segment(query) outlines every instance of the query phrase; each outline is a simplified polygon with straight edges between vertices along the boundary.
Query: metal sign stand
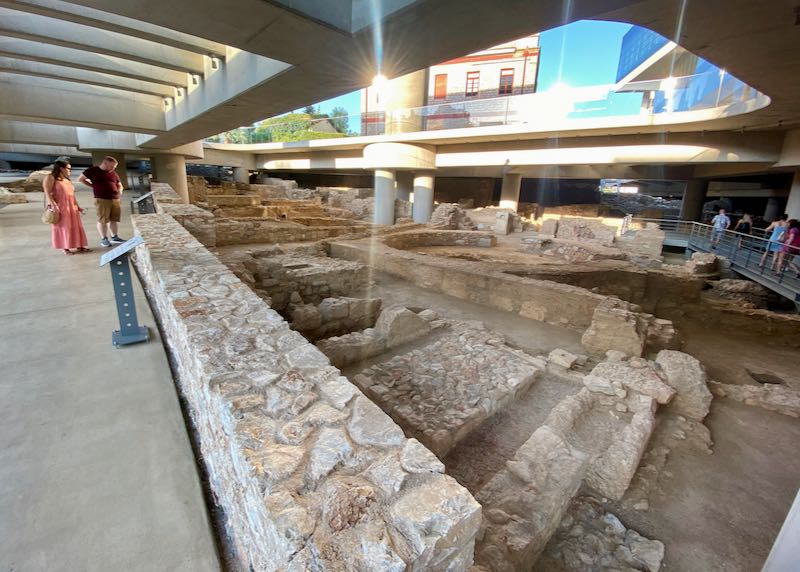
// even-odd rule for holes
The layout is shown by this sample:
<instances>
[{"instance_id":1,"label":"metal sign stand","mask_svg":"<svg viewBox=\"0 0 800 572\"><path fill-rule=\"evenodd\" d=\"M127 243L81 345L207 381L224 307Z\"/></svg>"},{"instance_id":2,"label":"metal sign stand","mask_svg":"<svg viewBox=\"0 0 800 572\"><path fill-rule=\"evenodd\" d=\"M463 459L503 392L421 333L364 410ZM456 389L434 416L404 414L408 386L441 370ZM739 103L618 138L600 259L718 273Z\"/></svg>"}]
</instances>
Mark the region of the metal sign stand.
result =
<instances>
[{"instance_id":1,"label":"metal sign stand","mask_svg":"<svg viewBox=\"0 0 800 572\"><path fill-rule=\"evenodd\" d=\"M131 201L131 214L152 214L156 212L152 190L136 198Z\"/></svg>"},{"instance_id":2,"label":"metal sign stand","mask_svg":"<svg viewBox=\"0 0 800 572\"><path fill-rule=\"evenodd\" d=\"M100 267L109 264L111 272L116 304L120 326L119 330L112 331L112 343L116 347L147 341L149 337L148 327L139 325L135 305L132 282L132 275L129 260L129 252L144 242L141 236L136 236L103 255L100 260Z\"/></svg>"}]
</instances>

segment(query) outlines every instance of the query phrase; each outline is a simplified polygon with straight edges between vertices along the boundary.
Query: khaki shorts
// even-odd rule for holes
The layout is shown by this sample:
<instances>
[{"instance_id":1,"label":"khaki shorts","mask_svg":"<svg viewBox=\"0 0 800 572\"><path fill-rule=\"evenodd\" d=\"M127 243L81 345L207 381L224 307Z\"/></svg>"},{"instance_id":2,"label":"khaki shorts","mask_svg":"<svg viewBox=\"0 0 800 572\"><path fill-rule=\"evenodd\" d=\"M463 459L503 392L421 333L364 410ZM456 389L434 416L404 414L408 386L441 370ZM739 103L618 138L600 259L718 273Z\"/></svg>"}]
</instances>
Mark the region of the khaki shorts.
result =
<instances>
[{"instance_id":1,"label":"khaki shorts","mask_svg":"<svg viewBox=\"0 0 800 572\"><path fill-rule=\"evenodd\" d=\"M98 223L120 222L121 214L121 201L118 199L101 199L95 198L95 205Z\"/></svg>"}]
</instances>

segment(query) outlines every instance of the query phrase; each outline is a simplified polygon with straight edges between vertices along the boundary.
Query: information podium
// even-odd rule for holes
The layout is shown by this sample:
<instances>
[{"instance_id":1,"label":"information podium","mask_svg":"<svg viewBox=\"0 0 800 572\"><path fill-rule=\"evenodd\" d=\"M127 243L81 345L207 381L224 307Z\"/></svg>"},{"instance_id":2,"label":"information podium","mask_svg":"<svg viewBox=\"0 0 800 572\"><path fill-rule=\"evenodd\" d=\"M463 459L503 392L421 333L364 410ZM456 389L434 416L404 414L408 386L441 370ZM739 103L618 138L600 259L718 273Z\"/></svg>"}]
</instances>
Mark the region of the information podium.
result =
<instances>
[{"instance_id":1,"label":"information podium","mask_svg":"<svg viewBox=\"0 0 800 572\"><path fill-rule=\"evenodd\" d=\"M141 236L136 236L104 254L100 260L100 266L109 265L111 272L120 329L112 332L112 342L115 347L143 342L149 340L149 332L147 326L139 326L135 305L131 270L129 260L129 253L137 246L144 242Z\"/></svg>"},{"instance_id":2,"label":"information podium","mask_svg":"<svg viewBox=\"0 0 800 572\"><path fill-rule=\"evenodd\" d=\"M131 214L152 214L156 212L154 199L152 190L132 200L131 201Z\"/></svg>"}]
</instances>

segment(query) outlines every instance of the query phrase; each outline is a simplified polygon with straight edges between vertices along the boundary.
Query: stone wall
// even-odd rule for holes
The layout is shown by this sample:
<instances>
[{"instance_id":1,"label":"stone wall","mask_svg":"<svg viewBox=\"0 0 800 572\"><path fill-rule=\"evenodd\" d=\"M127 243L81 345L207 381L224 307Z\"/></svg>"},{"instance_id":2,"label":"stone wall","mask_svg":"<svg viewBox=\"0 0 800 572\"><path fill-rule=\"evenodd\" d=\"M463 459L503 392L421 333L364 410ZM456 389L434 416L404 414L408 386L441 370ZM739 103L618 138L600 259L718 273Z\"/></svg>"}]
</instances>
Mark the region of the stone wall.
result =
<instances>
[{"instance_id":1,"label":"stone wall","mask_svg":"<svg viewBox=\"0 0 800 572\"><path fill-rule=\"evenodd\" d=\"M282 222L256 218L252 219L217 219L216 224L217 246L241 244L270 244L295 242L316 241L340 236L357 232L366 233L366 230L354 229L348 226L317 226L311 227L289 222Z\"/></svg>"},{"instance_id":2,"label":"stone wall","mask_svg":"<svg viewBox=\"0 0 800 572\"><path fill-rule=\"evenodd\" d=\"M341 570L441 570L464 571L470 566L481 509L468 492L444 473L442 464L416 440L406 439L398 426L344 377L323 356L168 214L134 216L134 226L145 242L136 249L135 264L160 325L175 367L176 381L187 402L214 498L222 510L235 566L262 571Z\"/></svg>"},{"instance_id":3,"label":"stone wall","mask_svg":"<svg viewBox=\"0 0 800 572\"><path fill-rule=\"evenodd\" d=\"M487 247L496 246L497 240L493 234L487 232L434 230L404 232L386 236L384 242L387 246L400 250L406 250L420 247L433 246L464 246Z\"/></svg>"},{"instance_id":4,"label":"stone wall","mask_svg":"<svg viewBox=\"0 0 800 572\"><path fill-rule=\"evenodd\" d=\"M450 258L431 257L390 248L379 240L362 239L357 241L335 242L330 243L330 253L332 257L363 262L379 270L408 280L422 287L498 309L518 314L524 317L583 331L590 325L594 310L605 297L581 288L558 283L515 276L487 268L478 271L474 262L462 261Z\"/></svg>"}]
</instances>

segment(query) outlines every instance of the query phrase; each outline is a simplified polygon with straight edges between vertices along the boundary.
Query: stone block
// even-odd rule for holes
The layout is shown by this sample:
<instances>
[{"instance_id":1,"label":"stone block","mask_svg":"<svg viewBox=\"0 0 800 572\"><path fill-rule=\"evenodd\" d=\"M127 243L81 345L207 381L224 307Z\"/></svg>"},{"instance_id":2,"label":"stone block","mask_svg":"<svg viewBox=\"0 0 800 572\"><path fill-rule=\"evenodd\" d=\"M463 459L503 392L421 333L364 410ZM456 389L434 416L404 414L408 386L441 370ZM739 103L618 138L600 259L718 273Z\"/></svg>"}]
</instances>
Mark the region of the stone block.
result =
<instances>
[{"instance_id":1,"label":"stone block","mask_svg":"<svg viewBox=\"0 0 800 572\"><path fill-rule=\"evenodd\" d=\"M597 306L593 314L591 324L582 337L582 344L591 351L597 353L604 353L610 350L616 350L632 356L641 356L645 347L647 331L647 322L640 313L634 311L630 304L614 298L607 298Z\"/></svg>"},{"instance_id":2,"label":"stone block","mask_svg":"<svg viewBox=\"0 0 800 572\"><path fill-rule=\"evenodd\" d=\"M427 335L430 331L430 327L429 323L410 310L402 306L395 305L384 309L381 313L375 325L375 330L386 338L388 347L393 347L407 342L422 336Z\"/></svg>"},{"instance_id":3,"label":"stone block","mask_svg":"<svg viewBox=\"0 0 800 572\"><path fill-rule=\"evenodd\" d=\"M594 367L590 375L585 378L595 380L595 383L602 385L603 383L609 386L618 385L637 392L654 399L660 404L667 404L673 399L676 393L672 387L664 383L649 361L643 360L643 367L637 367L638 363L633 361L637 358L632 358L630 362L606 361L600 363Z\"/></svg>"},{"instance_id":4,"label":"stone block","mask_svg":"<svg viewBox=\"0 0 800 572\"><path fill-rule=\"evenodd\" d=\"M796 418L800 416L800 392L782 385L767 383L759 386L753 385L739 385L725 384L709 380L708 385L712 393L717 396L730 398L748 405L756 406Z\"/></svg>"},{"instance_id":5,"label":"stone block","mask_svg":"<svg viewBox=\"0 0 800 572\"><path fill-rule=\"evenodd\" d=\"M684 266L689 273L696 275L708 275L718 273L718 259L716 255L712 253L695 252L692 255L691 259L687 261Z\"/></svg>"},{"instance_id":6,"label":"stone block","mask_svg":"<svg viewBox=\"0 0 800 572\"><path fill-rule=\"evenodd\" d=\"M677 394L670 406L671 411L697 421L702 421L708 414L713 397L707 385L706 373L701 363L695 358L682 352L671 350L663 350L658 353L655 361L660 367L664 375L666 383L676 390Z\"/></svg>"},{"instance_id":7,"label":"stone block","mask_svg":"<svg viewBox=\"0 0 800 572\"><path fill-rule=\"evenodd\" d=\"M494 234L507 235L512 231L512 218L511 213L504 211L498 211L495 216L495 222L493 228Z\"/></svg>"},{"instance_id":8,"label":"stone block","mask_svg":"<svg viewBox=\"0 0 800 572\"><path fill-rule=\"evenodd\" d=\"M545 219L542 223L539 233L538 232L539 236L548 237L554 238L557 234L559 221L556 219Z\"/></svg>"},{"instance_id":9,"label":"stone block","mask_svg":"<svg viewBox=\"0 0 800 572\"><path fill-rule=\"evenodd\" d=\"M347 318L349 314L349 303L347 299L341 298L326 298L319 304L319 311L323 321L328 322Z\"/></svg>"},{"instance_id":10,"label":"stone block","mask_svg":"<svg viewBox=\"0 0 800 572\"><path fill-rule=\"evenodd\" d=\"M295 306L291 314L293 328L302 332L316 329L321 326L323 317L319 309L315 306L310 304Z\"/></svg>"},{"instance_id":11,"label":"stone block","mask_svg":"<svg viewBox=\"0 0 800 572\"><path fill-rule=\"evenodd\" d=\"M572 368L576 365L581 365L587 362L587 356L581 355L576 355L563 349L557 348L548 354L548 360L552 363L568 369Z\"/></svg>"},{"instance_id":12,"label":"stone block","mask_svg":"<svg viewBox=\"0 0 800 572\"><path fill-rule=\"evenodd\" d=\"M482 536L476 546L475 563L493 571L531 570L559 523L582 482L588 459L586 454L575 449L546 425L538 428L500 472L478 492L477 497L487 515Z\"/></svg>"}]
</instances>

